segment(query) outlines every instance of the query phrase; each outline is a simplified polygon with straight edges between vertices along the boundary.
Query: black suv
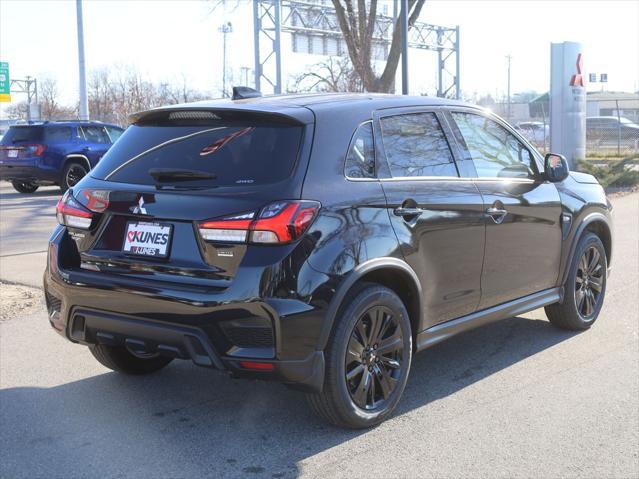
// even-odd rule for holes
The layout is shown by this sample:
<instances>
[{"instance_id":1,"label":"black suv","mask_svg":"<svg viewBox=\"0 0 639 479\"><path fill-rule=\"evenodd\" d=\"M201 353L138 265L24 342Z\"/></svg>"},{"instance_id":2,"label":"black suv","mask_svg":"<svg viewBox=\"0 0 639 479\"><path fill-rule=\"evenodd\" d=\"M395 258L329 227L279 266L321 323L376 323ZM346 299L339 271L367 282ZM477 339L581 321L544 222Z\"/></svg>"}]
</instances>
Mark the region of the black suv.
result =
<instances>
[{"instance_id":1,"label":"black suv","mask_svg":"<svg viewBox=\"0 0 639 479\"><path fill-rule=\"evenodd\" d=\"M445 99L363 94L317 94L200 102L157 109L135 115L129 128L92 171L60 200L56 213L60 224L51 237L44 281L50 324L70 341L87 345L98 361L112 370L135 374L152 373L178 357L237 376L276 380L307 392L312 409L332 423L357 428L377 424L393 413L407 382L412 354L467 329L545 306L550 322L563 329L584 330L592 326L602 306L611 256L611 205L594 177L568 171L564 157L549 154L545 159L507 123L483 109Z\"/></svg>"}]
</instances>

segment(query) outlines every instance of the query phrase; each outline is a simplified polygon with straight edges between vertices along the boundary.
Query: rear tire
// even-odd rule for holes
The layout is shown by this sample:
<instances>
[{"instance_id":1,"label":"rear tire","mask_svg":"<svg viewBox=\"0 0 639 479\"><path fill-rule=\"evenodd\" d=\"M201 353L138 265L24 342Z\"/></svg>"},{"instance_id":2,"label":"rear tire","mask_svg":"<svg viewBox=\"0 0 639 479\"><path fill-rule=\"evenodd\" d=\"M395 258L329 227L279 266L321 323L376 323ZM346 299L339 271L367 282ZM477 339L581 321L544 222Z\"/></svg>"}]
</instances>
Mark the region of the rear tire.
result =
<instances>
[{"instance_id":1,"label":"rear tire","mask_svg":"<svg viewBox=\"0 0 639 479\"><path fill-rule=\"evenodd\" d=\"M64 168L60 184L60 188L63 193L77 184L88 172L88 171L85 165L77 161L70 161L66 163Z\"/></svg>"},{"instance_id":2,"label":"rear tire","mask_svg":"<svg viewBox=\"0 0 639 479\"><path fill-rule=\"evenodd\" d=\"M564 297L562 303L556 303L545 308L546 314L551 323L558 328L577 331L589 329L596 320L602 307L605 295L607 279L607 259L604 247L598 236L589 232L580 238L570 266L570 271L564 287Z\"/></svg>"},{"instance_id":3,"label":"rear tire","mask_svg":"<svg viewBox=\"0 0 639 479\"><path fill-rule=\"evenodd\" d=\"M89 350L98 361L104 366L117 372L134 375L141 375L153 373L163 368L171 362L172 358L160 356L154 356L147 358L143 358L136 356L131 353L124 347L115 347L103 345L90 345Z\"/></svg>"},{"instance_id":4,"label":"rear tire","mask_svg":"<svg viewBox=\"0 0 639 479\"><path fill-rule=\"evenodd\" d=\"M34 193L39 187L38 183L32 182L25 182L16 180L12 180L12 185L15 190L21 193L28 193L26 194Z\"/></svg>"},{"instance_id":5,"label":"rear tire","mask_svg":"<svg viewBox=\"0 0 639 479\"><path fill-rule=\"evenodd\" d=\"M405 307L400 298L391 290L385 287L367 283L353 293L341 309L325 351L326 359L325 381L321 393L306 395L310 406L317 415L336 426L356 429L372 427L382 422L390 416L399 402L408 378L412 353L412 340L410 320Z\"/></svg>"}]
</instances>

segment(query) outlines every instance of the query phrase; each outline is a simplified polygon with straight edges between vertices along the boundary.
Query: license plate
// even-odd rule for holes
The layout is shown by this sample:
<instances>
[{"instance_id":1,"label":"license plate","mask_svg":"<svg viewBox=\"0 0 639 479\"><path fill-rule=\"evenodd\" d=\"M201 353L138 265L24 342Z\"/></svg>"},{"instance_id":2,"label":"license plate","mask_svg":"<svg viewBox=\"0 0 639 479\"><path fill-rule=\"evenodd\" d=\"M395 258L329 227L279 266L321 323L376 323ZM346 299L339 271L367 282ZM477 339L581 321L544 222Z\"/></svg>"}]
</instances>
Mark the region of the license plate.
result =
<instances>
[{"instance_id":1,"label":"license plate","mask_svg":"<svg viewBox=\"0 0 639 479\"><path fill-rule=\"evenodd\" d=\"M17 158L18 156L18 150L8 150L7 154L8 158Z\"/></svg>"},{"instance_id":2,"label":"license plate","mask_svg":"<svg viewBox=\"0 0 639 479\"><path fill-rule=\"evenodd\" d=\"M172 234L172 225L144 222L129 222L127 225L123 249L124 253L141 256L163 258L167 257Z\"/></svg>"}]
</instances>

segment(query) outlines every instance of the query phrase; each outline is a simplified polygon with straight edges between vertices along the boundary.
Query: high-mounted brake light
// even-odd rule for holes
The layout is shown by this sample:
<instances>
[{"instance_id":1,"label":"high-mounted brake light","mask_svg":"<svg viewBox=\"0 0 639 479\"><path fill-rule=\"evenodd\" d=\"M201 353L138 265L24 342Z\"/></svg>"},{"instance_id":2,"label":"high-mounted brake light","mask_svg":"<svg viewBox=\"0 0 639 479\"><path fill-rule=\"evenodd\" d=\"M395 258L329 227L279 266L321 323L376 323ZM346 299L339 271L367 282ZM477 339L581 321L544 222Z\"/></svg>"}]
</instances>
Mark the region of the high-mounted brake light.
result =
<instances>
[{"instance_id":1,"label":"high-mounted brake light","mask_svg":"<svg viewBox=\"0 0 639 479\"><path fill-rule=\"evenodd\" d=\"M89 229L91 225L93 217L93 214L81 205L68 190L59 201L56 207L56 216L59 223L64 226L81 229Z\"/></svg>"},{"instance_id":2,"label":"high-mounted brake light","mask_svg":"<svg viewBox=\"0 0 639 479\"><path fill-rule=\"evenodd\" d=\"M312 201L279 201L268 205L260 210L258 215L252 212L204 221L199 223L198 227L203 240L226 243L283 244L295 241L301 237L313 221L320 207L319 203Z\"/></svg>"}]
</instances>

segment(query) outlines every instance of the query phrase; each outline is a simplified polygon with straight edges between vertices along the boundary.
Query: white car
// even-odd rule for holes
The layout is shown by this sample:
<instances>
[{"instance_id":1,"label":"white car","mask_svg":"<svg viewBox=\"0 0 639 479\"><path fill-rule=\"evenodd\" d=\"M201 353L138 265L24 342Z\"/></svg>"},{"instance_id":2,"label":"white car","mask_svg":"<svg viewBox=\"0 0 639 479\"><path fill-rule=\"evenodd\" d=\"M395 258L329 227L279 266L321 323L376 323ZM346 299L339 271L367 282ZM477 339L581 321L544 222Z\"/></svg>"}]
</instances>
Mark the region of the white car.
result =
<instances>
[{"instance_id":1,"label":"white car","mask_svg":"<svg viewBox=\"0 0 639 479\"><path fill-rule=\"evenodd\" d=\"M549 125L536 121L530 121L526 122L520 122L515 125L515 128L528 140L536 146L543 146L548 144L550 136L549 133Z\"/></svg>"}]
</instances>

